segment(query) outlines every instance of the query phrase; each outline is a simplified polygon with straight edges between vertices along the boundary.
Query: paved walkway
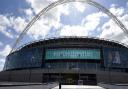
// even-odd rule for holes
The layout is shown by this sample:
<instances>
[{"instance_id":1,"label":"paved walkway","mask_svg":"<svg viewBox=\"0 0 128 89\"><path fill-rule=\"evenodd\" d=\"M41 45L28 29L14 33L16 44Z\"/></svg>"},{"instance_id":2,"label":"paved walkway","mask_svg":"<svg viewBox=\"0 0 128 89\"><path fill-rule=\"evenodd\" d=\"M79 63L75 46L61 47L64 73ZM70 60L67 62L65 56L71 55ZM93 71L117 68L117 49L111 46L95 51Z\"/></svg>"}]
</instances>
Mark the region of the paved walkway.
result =
<instances>
[{"instance_id":1,"label":"paved walkway","mask_svg":"<svg viewBox=\"0 0 128 89\"><path fill-rule=\"evenodd\" d=\"M0 89L50 89L58 85L57 83L32 83L18 82L0 82Z\"/></svg>"},{"instance_id":2,"label":"paved walkway","mask_svg":"<svg viewBox=\"0 0 128 89\"><path fill-rule=\"evenodd\" d=\"M105 89L99 86L94 86L82 85L62 85L62 87L60 88L65 89ZM59 89L59 86L57 86L52 89Z\"/></svg>"},{"instance_id":3,"label":"paved walkway","mask_svg":"<svg viewBox=\"0 0 128 89\"><path fill-rule=\"evenodd\" d=\"M31 83L17 82L0 82L0 89L59 89L59 87L57 83ZM105 89L99 86L96 86L82 85L63 85L62 84L61 89Z\"/></svg>"}]
</instances>

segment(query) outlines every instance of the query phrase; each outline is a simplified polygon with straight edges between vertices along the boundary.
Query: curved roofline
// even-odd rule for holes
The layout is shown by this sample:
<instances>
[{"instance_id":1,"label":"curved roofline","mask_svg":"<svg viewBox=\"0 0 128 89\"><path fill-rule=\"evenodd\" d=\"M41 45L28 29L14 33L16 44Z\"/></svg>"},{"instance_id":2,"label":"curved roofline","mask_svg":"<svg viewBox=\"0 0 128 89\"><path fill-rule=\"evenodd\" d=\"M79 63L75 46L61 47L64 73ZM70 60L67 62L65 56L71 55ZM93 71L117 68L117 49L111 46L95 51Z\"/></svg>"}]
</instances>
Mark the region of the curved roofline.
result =
<instances>
[{"instance_id":1,"label":"curved roofline","mask_svg":"<svg viewBox=\"0 0 128 89\"><path fill-rule=\"evenodd\" d=\"M108 39L95 37L81 36L62 36L60 37L55 37L42 39L29 42L24 44L16 49L13 53L21 49L26 46L31 44L34 43L42 41L50 40L54 39L67 38L87 38L101 40L111 42L113 42L121 45L128 48L128 45L125 44L118 41Z\"/></svg>"},{"instance_id":2,"label":"curved roofline","mask_svg":"<svg viewBox=\"0 0 128 89\"><path fill-rule=\"evenodd\" d=\"M23 37L24 35L31 27L38 19L40 19L41 16L45 14L51 9L57 6L65 3L74 2L84 2L97 8L108 15L121 29L125 34L126 32L126 36L128 36L127 33L128 35L128 30L127 29L117 17L113 14L106 8L100 4L92 0L59 0L57 1L56 1L50 4L44 8L31 20L20 34L19 36L16 40L16 41L12 47L11 51L10 52L11 54L14 50L15 52L15 49L17 45Z\"/></svg>"}]
</instances>

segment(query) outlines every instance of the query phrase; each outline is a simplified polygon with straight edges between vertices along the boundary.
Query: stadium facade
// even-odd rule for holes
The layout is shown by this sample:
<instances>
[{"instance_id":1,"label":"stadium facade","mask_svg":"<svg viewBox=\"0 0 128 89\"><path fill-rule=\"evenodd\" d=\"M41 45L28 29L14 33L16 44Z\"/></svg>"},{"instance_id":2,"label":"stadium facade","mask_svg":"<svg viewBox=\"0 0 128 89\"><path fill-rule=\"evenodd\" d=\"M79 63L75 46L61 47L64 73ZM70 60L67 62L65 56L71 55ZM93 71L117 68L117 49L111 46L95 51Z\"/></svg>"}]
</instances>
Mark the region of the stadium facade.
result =
<instances>
[{"instance_id":1,"label":"stadium facade","mask_svg":"<svg viewBox=\"0 0 128 89\"><path fill-rule=\"evenodd\" d=\"M100 82L115 83L127 83L128 81L128 50L127 46L125 46L119 43L102 39L83 37L62 37L60 38L55 38L42 40L34 42L28 44L23 46L7 56L3 71L0 74L0 80L3 81L10 81L17 82L15 81L30 82L53 82L58 81L64 84L77 84L79 80L83 82L83 84L96 84Z\"/></svg>"}]
</instances>

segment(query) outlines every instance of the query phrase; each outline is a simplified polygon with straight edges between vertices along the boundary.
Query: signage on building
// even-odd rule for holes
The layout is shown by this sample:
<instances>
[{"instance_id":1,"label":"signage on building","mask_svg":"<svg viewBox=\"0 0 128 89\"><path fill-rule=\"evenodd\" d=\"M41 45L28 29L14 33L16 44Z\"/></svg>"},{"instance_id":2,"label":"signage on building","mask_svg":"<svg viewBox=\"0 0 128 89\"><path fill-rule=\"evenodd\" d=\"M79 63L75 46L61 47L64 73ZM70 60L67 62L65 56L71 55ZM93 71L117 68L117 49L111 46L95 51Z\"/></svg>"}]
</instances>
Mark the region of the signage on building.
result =
<instances>
[{"instance_id":1,"label":"signage on building","mask_svg":"<svg viewBox=\"0 0 128 89\"><path fill-rule=\"evenodd\" d=\"M66 49L68 48L64 49L47 49L46 52L45 59L100 59L100 49L78 49L72 48Z\"/></svg>"}]
</instances>

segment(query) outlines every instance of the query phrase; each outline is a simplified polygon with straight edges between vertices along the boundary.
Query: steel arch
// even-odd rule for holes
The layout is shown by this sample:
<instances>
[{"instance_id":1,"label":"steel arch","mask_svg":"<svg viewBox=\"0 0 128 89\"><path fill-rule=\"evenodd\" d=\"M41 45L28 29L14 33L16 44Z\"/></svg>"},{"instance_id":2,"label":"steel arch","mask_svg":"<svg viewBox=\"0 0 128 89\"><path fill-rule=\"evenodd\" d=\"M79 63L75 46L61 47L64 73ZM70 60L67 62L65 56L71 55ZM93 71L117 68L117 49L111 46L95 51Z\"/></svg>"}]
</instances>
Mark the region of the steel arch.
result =
<instances>
[{"instance_id":1,"label":"steel arch","mask_svg":"<svg viewBox=\"0 0 128 89\"><path fill-rule=\"evenodd\" d=\"M23 37L24 35L30 28L40 17L46 13L48 13L46 12L53 8L59 5L70 2L83 2L93 6L97 8L108 15L122 30L126 35L128 38L128 30L127 29L118 18L114 15L106 8L100 4L94 1L90 0L59 0L57 1L52 3L40 11L27 25L16 40L9 54L12 53L19 42Z\"/></svg>"}]
</instances>

